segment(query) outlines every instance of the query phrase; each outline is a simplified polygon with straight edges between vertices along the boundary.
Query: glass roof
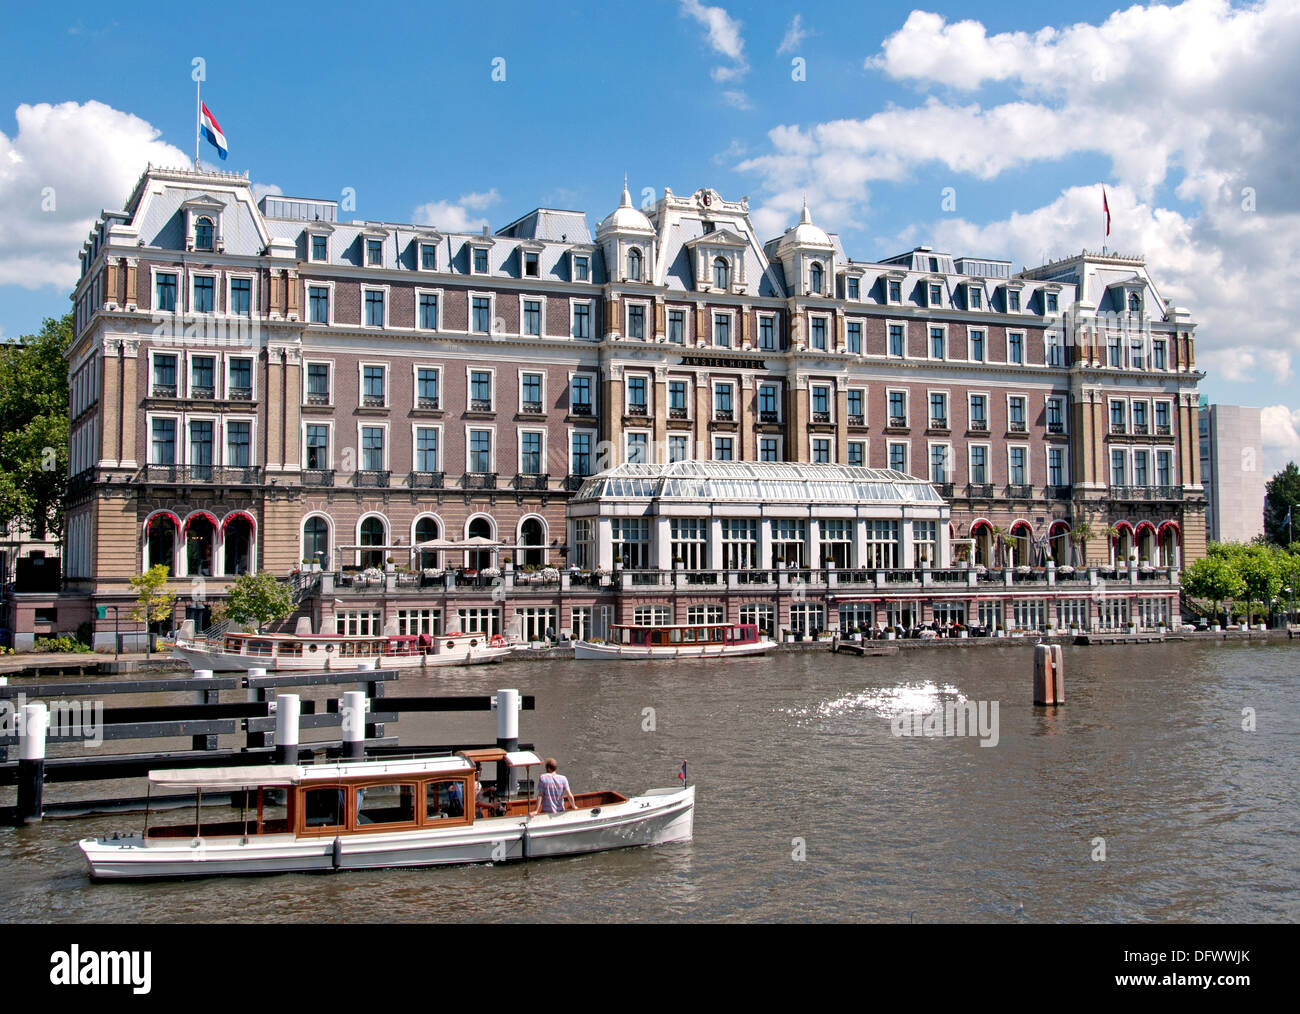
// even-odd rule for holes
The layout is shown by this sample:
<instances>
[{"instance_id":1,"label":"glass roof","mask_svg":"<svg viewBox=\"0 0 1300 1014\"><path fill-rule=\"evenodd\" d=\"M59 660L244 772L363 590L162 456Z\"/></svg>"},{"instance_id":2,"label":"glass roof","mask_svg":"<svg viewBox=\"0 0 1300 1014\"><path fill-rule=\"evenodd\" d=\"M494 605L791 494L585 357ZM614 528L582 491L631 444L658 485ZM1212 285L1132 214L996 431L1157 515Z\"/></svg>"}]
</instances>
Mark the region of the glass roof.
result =
<instances>
[{"instance_id":1,"label":"glass roof","mask_svg":"<svg viewBox=\"0 0 1300 1014\"><path fill-rule=\"evenodd\" d=\"M874 469L844 465L783 462L747 462L683 461L660 465L626 463L585 480L573 502L667 498L680 500L860 504L943 504L943 498L928 482L891 469Z\"/></svg>"}]
</instances>

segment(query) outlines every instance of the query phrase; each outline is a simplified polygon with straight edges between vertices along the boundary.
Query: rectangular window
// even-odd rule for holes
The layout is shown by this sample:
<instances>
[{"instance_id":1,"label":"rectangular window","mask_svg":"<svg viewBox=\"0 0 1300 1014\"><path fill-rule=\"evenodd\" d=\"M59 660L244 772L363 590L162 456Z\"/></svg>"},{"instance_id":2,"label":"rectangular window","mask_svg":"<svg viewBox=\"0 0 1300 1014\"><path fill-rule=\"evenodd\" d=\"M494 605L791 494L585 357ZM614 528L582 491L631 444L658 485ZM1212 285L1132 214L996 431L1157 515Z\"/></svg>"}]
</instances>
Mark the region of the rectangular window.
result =
<instances>
[{"instance_id":1,"label":"rectangular window","mask_svg":"<svg viewBox=\"0 0 1300 1014\"><path fill-rule=\"evenodd\" d=\"M314 261L325 261L327 258L327 237L323 235L313 235L311 238L311 259Z\"/></svg>"},{"instance_id":2,"label":"rectangular window","mask_svg":"<svg viewBox=\"0 0 1300 1014\"><path fill-rule=\"evenodd\" d=\"M152 432L151 463L161 465L172 465L176 463L175 449L176 423L175 419L153 419L152 424Z\"/></svg>"},{"instance_id":3,"label":"rectangular window","mask_svg":"<svg viewBox=\"0 0 1300 1014\"><path fill-rule=\"evenodd\" d=\"M945 355L945 335L942 328L930 328L930 358L943 359Z\"/></svg>"},{"instance_id":4,"label":"rectangular window","mask_svg":"<svg viewBox=\"0 0 1300 1014\"><path fill-rule=\"evenodd\" d=\"M574 280L579 281L587 281L589 276L589 262L587 257L583 256L574 256L573 260L574 272Z\"/></svg>"},{"instance_id":5,"label":"rectangular window","mask_svg":"<svg viewBox=\"0 0 1300 1014\"><path fill-rule=\"evenodd\" d=\"M734 457L733 453L734 441L732 437L715 437L715 447L714 460L721 461L731 461Z\"/></svg>"},{"instance_id":6,"label":"rectangular window","mask_svg":"<svg viewBox=\"0 0 1300 1014\"><path fill-rule=\"evenodd\" d=\"M329 377L330 365L326 363L308 363L307 368L307 404L329 405L330 395L330 386Z\"/></svg>"},{"instance_id":7,"label":"rectangular window","mask_svg":"<svg viewBox=\"0 0 1300 1014\"><path fill-rule=\"evenodd\" d=\"M366 241L366 262L368 266L382 266L383 261L382 254L382 240L376 239L370 239Z\"/></svg>"},{"instance_id":8,"label":"rectangular window","mask_svg":"<svg viewBox=\"0 0 1300 1014\"><path fill-rule=\"evenodd\" d=\"M329 320L329 288L312 286L309 290L309 299L310 319L312 323L328 324Z\"/></svg>"},{"instance_id":9,"label":"rectangular window","mask_svg":"<svg viewBox=\"0 0 1300 1014\"><path fill-rule=\"evenodd\" d=\"M968 288L968 297L969 309L977 310L982 308L982 294L981 290L972 286Z\"/></svg>"},{"instance_id":10,"label":"rectangular window","mask_svg":"<svg viewBox=\"0 0 1300 1014\"><path fill-rule=\"evenodd\" d=\"M305 439L306 458L305 467L311 470L323 470L329 468L329 426L320 424L308 424L306 428Z\"/></svg>"},{"instance_id":11,"label":"rectangular window","mask_svg":"<svg viewBox=\"0 0 1300 1014\"><path fill-rule=\"evenodd\" d=\"M421 293L419 297L419 328L427 330L436 330L438 325L438 298L436 294L430 293Z\"/></svg>"},{"instance_id":12,"label":"rectangular window","mask_svg":"<svg viewBox=\"0 0 1300 1014\"><path fill-rule=\"evenodd\" d=\"M930 409L930 426L934 428L947 428L947 394L940 392L930 393L929 401Z\"/></svg>"},{"instance_id":13,"label":"rectangular window","mask_svg":"<svg viewBox=\"0 0 1300 1014\"><path fill-rule=\"evenodd\" d=\"M491 325L491 314L490 299L486 297L472 297L472 331L476 333L490 333Z\"/></svg>"},{"instance_id":14,"label":"rectangular window","mask_svg":"<svg viewBox=\"0 0 1300 1014\"><path fill-rule=\"evenodd\" d=\"M1008 355L1008 362L1015 364L1023 364L1024 360L1024 342L1023 335L1018 333L1009 333L1007 337Z\"/></svg>"},{"instance_id":15,"label":"rectangular window","mask_svg":"<svg viewBox=\"0 0 1300 1014\"><path fill-rule=\"evenodd\" d=\"M1047 402L1047 427L1049 433L1060 433L1064 432L1063 412L1061 398L1049 398Z\"/></svg>"},{"instance_id":16,"label":"rectangular window","mask_svg":"<svg viewBox=\"0 0 1300 1014\"><path fill-rule=\"evenodd\" d=\"M812 443L812 454L814 463L831 463L831 441L826 438L815 438Z\"/></svg>"},{"instance_id":17,"label":"rectangular window","mask_svg":"<svg viewBox=\"0 0 1300 1014\"><path fill-rule=\"evenodd\" d=\"M177 275L173 273L157 273L155 287L155 309L161 311L172 312L176 310Z\"/></svg>"},{"instance_id":18,"label":"rectangular window","mask_svg":"<svg viewBox=\"0 0 1300 1014\"><path fill-rule=\"evenodd\" d=\"M492 375L490 371L471 371L470 382L471 411L487 412L492 411Z\"/></svg>"},{"instance_id":19,"label":"rectangular window","mask_svg":"<svg viewBox=\"0 0 1300 1014\"><path fill-rule=\"evenodd\" d=\"M905 345L904 326L900 324L891 324L888 328L888 354L891 356L902 357L905 353Z\"/></svg>"},{"instance_id":20,"label":"rectangular window","mask_svg":"<svg viewBox=\"0 0 1300 1014\"><path fill-rule=\"evenodd\" d=\"M1047 361L1049 366L1056 367L1064 367L1066 359L1064 343L1060 335L1049 333L1046 338L1047 344Z\"/></svg>"},{"instance_id":21,"label":"rectangular window","mask_svg":"<svg viewBox=\"0 0 1300 1014\"><path fill-rule=\"evenodd\" d=\"M724 314L714 316L714 345L721 347L730 347L730 330L731 320L730 315Z\"/></svg>"},{"instance_id":22,"label":"rectangular window","mask_svg":"<svg viewBox=\"0 0 1300 1014\"><path fill-rule=\"evenodd\" d=\"M888 302L897 304L901 302L901 282L894 280L888 281Z\"/></svg>"},{"instance_id":23,"label":"rectangular window","mask_svg":"<svg viewBox=\"0 0 1300 1014\"><path fill-rule=\"evenodd\" d=\"M864 391L860 389L849 389L846 395L846 405L849 423L853 425L863 425L865 421L865 406Z\"/></svg>"},{"instance_id":24,"label":"rectangular window","mask_svg":"<svg viewBox=\"0 0 1300 1014\"><path fill-rule=\"evenodd\" d=\"M227 435L226 464L233 467L248 467L251 463L251 423L244 421L230 421L226 425Z\"/></svg>"},{"instance_id":25,"label":"rectangular window","mask_svg":"<svg viewBox=\"0 0 1300 1014\"><path fill-rule=\"evenodd\" d=\"M1026 483L1026 450L1021 447L1012 447L1009 451L1009 482L1015 485L1022 485Z\"/></svg>"},{"instance_id":26,"label":"rectangular window","mask_svg":"<svg viewBox=\"0 0 1300 1014\"><path fill-rule=\"evenodd\" d=\"M234 315L245 316L251 316L251 279L232 279L230 283L230 303L229 312Z\"/></svg>"},{"instance_id":27,"label":"rectangular window","mask_svg":"<svg viewBox=\"0 0 1300 1014\"><path fill-rule=\"evenodd\" d=\"M1148 484L1148 456L1146 451L1139 450L1134 452L1133 459L1133 485L1143 487Z\"/></svg>"},{"instance_id":28,"label":"rectangular window","mask_svg":"<svg viewBox=\"0 0 1300 1014\"><path fill-rule=\"evenodd\" d=\"M760 439L760 461L779 461L779 456L778 452L779 444L778 439L773 437L765 437Z\"/></svg>"},{"instance_id":29,"label":"rectangular window","mask_svg":"<svg viewBox=\"0 0 1300 1014\"><path fill-rule=\"evenodd\" d=\"M890 391L888 396L889 408L889 426L894 427L905 427L907 423L907 411L906 392L898 391Z\"/></svg>"},{"instance_id":30,"label":"rectangular window","mask_svg":"<svg viewBox=\"0 0 1300 1014\"><path fill-rule=\"evenodd\" d=\"M972 361L977 362L983 362L985 357L984 349L985 335L984 331L971 331L969 340L970 350L969 356Z\"/></svg>"},{"instance_id":31,"label":"rectangular window","mask_svg":"<svg viewBox=\"0 0 1300 1014\"><path fill-rule=\"evenodd\" d=\"M194 313L214 313L215 280L212 276L195 276L194 281Z\"/></svg>"},{"instance_id":32,"label":"rectangular window","mask_svg":"<svg viewBox=\"0 0 1300 1014\"><path fill-rule=\"evenodd\" d=\"M762 316L758 318L759 332L759 348L766 350L776 350L775 327L775 318L771 316Z\"/></svg>"},{"instance_id":33,"label":"rectangular window","mask_svg":"<svg viewBox=\"0 0 1300 1014\"><path fill-rule=\"evenodd\" d=\"M439 405L439 370L432 368L417 368L417 408L426 409L437 409Z\"/></svg>"},{"instance_id":34,"label":"rectangular window","mask_svg":"<svg viewBox=\"0 0 1300 1014\"><path fill-rule=\"evenodd\" d=\"M543 399L542 390L543 378L541 374L531 373L524 373L521 378L521 402L520 411L525 413L538 414L543 413Z\"/></svg>"},{"instance_id":35,"label":"rectangular window","mask_svg":"<svg viewBox=\"0 0 1300 1014\"><path fill-rule=\"evenodd\" d=\"M864 466L865 462L865 443L861 441L850 441L848 444L848 464L855 466Z\"/></svg>"},{"instance_id":36,"label":"rectangular window","mask_svg":"<svg viewBox=\"0 0 1300 1014\"><path fill-rule=\"evenodd\" d=\"M1156 402L1154 408L1156 431L1157 435L1170 435L1170 406L1168 402Z\"/></svg>"},{"instance_id":37,"label":"rectangular window","mask_svg":"<svg viewBox=\"0 0 1300 1014\"><path fill-rule=\"evenodd\" d=\"M778 397L778 388L772 384L764 384L759 387L758 397L759 421L763 423L775 423L779 421Z\"/></svg>"},{"instance_id":38,"label":"rectangular window","mask_svg":"<svg viewBox=\"0 0 1300 1014\"><path fill-rule=\"evenodd\" d=\"M855 321L846 322L846 345L847 351L851 354L861 354L862 350L862 326L861 322Z\"/></svg>"},{"instance_id":39,"label":"rectangular window","mask_svg":"<svg viewBox=\"0 0 1300 1014\"><path fill-rule=\"evenodd\" d=\"M1134 401L1132 404L1132 412L1133 430L1135 434L1145 435L1148 429L1147 422L1147 403L1142 401Z\"/></svg>"},{"instance_id":40,"label":"rectangular window","mask_svg":"<svg viewBox=\"0 0 1300 1014\"><path fill-rule=\"evenodd\" d=\"M860 298L860 283L858 277L848 277L846 280L846 290L847 298L855 301Z\"/></svg>"},{"instance_id":41,"label":"rectangular window","mask_svg":"<svg viewBox=\"0 0 1300 1014\"><path fill-rule=\"evenodd\" d=\"M908 444L892 441L888 446L889 460L889 468L902 473L908 473Z\"/></svg>"},{"instance_id":42,"label":"rectangular window","mask_svg":"<svg viewBox=\"0 0 1300 1014\"><path fill-rule=\"evenodd\" d=\"M252 360L244 357L235 357L228 360L229 379L228 383L227 398L241 400L250 400L252 395Z\"/></svg>"},{"instance_id":43,"label":"rectangular window","mask_svg":"<svg viewBox=\"0 0 1300 1014\"><path fill-rule=\"evenodd\" d=\"M827 322L825 318L819 317L815 317L810 319L811 329L811 336L812 348L822 351L825 351L827 347Z\"/></svg>"},{"instance_id":44,"label":"rectangular window","mask_svg":"<svg viewBox=\"0 0 1300 1014\"><path fill-rule=\"evenodd\" d=\"M1125 403L1120 400L1112 400L1110 403L1110 417L1111 431L1114 433L1123 433L1126 429L1126 418Z\"/></svg>"},{"instance_id":45,"label":"rectangular window","mask_svg":"<svg viewBox=\"0 0 1300 1014\"><path fill-rule=\"evenodd\" d=\"M1045 301L1046 303L1046 313L1054 313L1058 312L1058 296L1054 293L1047 293Z\"/></svg>"},{"instance_id":46,"label":"rectangular window","mask_svg":"<svg viewBox=\"0 0 1300 1014\"><path fill-rule=\"evenodd\" d=\"M576 375L571 378L570 387L571 398L570 405L570 413L576 415L589 416L593 414L592 403L592 378L587 375Z\"/></svg>"},{"instance_id":47,"label":"rectangular window","mask_svg":"<svg viewBox=\"0 0 1300 1014\"><path fill-rule=\"evenodd\" d=\"M1064 469L1063 465L1064 457L1062 449L1058 448L1050 448L1048 452L1048 485L1059 487L1065 486Z\"/></svg>"},{"instance_id":48,"label":"rectangular window","mask_svg":"<svg viewBox=\"0 0 1300 1014\"><path fill-rule=\"evenodd\" d=\"M934 307L938 307L942 305L942 286L938 284L931 284L929 287L929 306Z\"/></svg>"},{"instance_id":49,"label":"rectangular window","mask_svg":"<svg viewBox=\"0 0 1300 1014\"><path fill-rule=\"evenodd\" d=\"M572 336L576 339L586 339L591 337L591 307L589 303L574 303L573 308L573 323Z\"/></svg>"},{"instance_id":50,"label":"rectangular window","mask_svg":"<svg viewBox=\"0 0 1300 1014\"><path fill-rule=\"evenodd\" d=\"M177 357L173 354L156 354L154 358L152 395L156 397L176 397L177 393L176 383Z\"/></svg>"},{"instance_id":51,"label":"rectangular window","mask_svg":"<svg viewBox=\"0 0 1300 1014\"><path fill-rule=\"evenodd\" d=\"M488 251L482 248L478 248L473 250L472 260L473 264L473 273L478 274L484 274L488 272Z\"/></svg>"},{"instance_id":52,"label":"rectangular window","mask_svg":"<svg viewBox=\"0 0 1300 1014\"><path fill-rule=\"evenodd\" d=\"M987 484L988 480L987 455L987 448L983 445L972 445L970 449L970 480L972 484L980 485Z\"/></svg>"},{"instance_id":53,"label":"rectangular window","mask_svg":"<svg viewBox=\"0 0 1300 1014\"><path fill-rule=\"evenodd\" d=\"M436 266L436 248L434 244L422 243L419 248L420 250L420 262L422 270L435 270Z\"/></svg>"},{"instance_id":54,"label":"rectangular window","mask_svg":"<svg viewBox=\"0 0 1300 1014\"><path fill-rule=\"evenodd\" d=\"M812 422L831 422L830 401L830 387L815 384L812 389Z\"/></svg>"},{"instance_id":55,"label":"rectangular window","mask_svg":"<svg viewBox=\"0 0 1300 1014\"><path fill-rule=\"evenodd\" d=\"M1025 398L1021 396L1013 396L1008 399L1008 410L1009 430L1013 432L1025 432L1027 428L1025 416Z\"/></svg>"},{"instance_id":56,"label":"rectangular window","mask_svg":"<svg viewBox=\"0 0 1300 1014\"><path fill-rule=\"evenodd\" d=\"M191 396L197 398L215 398L215 359L211 356L194 356L191 360Z\"/></svg>"},{"instance_id":57,"label":"rectangular window","mask_svg":"<svg viewBox=\"0 0 1300 1014\"><path fill-rule=\"evenodd\" d=\"M537 432L525 432L521 434L520 453L520 463L521 473L533 475L542 473L542 435Z\"/></svg>"},{"instance_id":58,"label":"rectangular window","mask_svg":"<svg viewBox=\"0 0 1300 1014\"><path fill-rule=\"evenodd\" d=\"M1152 348L1152 365L1154 369L1161 370L1167 369L1167 344L1163 341L1158 341L1153 343Z\"/></svg>"},{"instance_id":59,"label":"rectangular window","mask_svg":"<svg viewBox=\"0 0 1300 1014\"><path fill-rule=\"evenodd\" d=\"M538 254L534 252L525 252L523 255L523 272L525 277L537 277L539 273L539 263Z\"/></svg>"},{"instance_id":60,"label":"rectangular window","mask_svg":"<svg viewBox=\"0 0 1300 1014\"><path fill-rule=\"evenodd\" d=\"M1010 312L1019 312L1021 307L1019 290L1012 289L1007 291L1007 307Z\"/></svg>"},{"instance_id":61,"label":"rectangular window","mask_svg":"<svg viewBox=\"0 0 1300 1014\"><path fill-rule=\"evenodd\" d=\"M668 439L668 462L674 462L687 460L688 450L688 444L687 437L683 435L678 434L674 435L670 435Z\"/></svg>"},{"instance_id":62,"label":"rectangular window","mask_svg":"<svg viewBox=\"0 0 1300 1014\"><path fill-rule=\"evenodd\" d=\"M948 482L948 450L946 446L936 445L931 448L930 455L930 482L943 484Z\"/></svg>"},{"instance_id":63,"label":"rectangular window","mask_svg":"<svg viewBox=\"0 0 1300 1014\"><path fill-rule=\"evenodd\" d=\"M365 325L370 326L384 326L384 293L379 290L365 290Z\"/></svg>"},{"instance_id":64,"label":"rectangular window","mask_svg":"<svg viewBox=\"0 0 1300 1014\"><path fill-rule=\"evenodd\" d=\"M492 471L491 450L491 430L469 430L469 471L473 473L488 473Z\"/></svg>"},{"instance_id":65,"label":"rectangular window","mask_svg":"<svg viewBox=\"0 0 1300 1014\"><path fill-rule=\"evenodd\" d=\"M628 337L632 338L645 339L645 307L638 305L629 305L628 310Z\"/></svg>"},{"instance_id":66,"label":"rectangular window","mask_svg":"<svg viewBox=\"0 0 1300 1014\"><path fill-rule=\"evenodd\" d=\"M574 474L581 476L586 476L592 474L592 464L591 460L592 448L592 434L587 431L574 431L571 436L571 464Z\"/></svg>"},{"instance_id":67,"label":"rectangular window","mask_svg":"<svg viewBox=\"0 0 1300 1014\"><path fill-rule=\"evenodd\" d=\"M209 469L213 463L213 438L214 424L209 421L191 421L190 426L190 464L197 469Z\"/></svg>"},{"instance_id":68,"label":"rectangular window","mask_svg":"<svg viewBox=\"0 0 1300 1014\"><path fill-rule=\"evenodd\" d=\"M1171 460L1171 452L1162 450L1156 453L1156 482L1158 486L1166 488L1172 486Z\"/></svg>"},{"instance_id":69,"label":"rectangular window","mask_svg":"<svg viewBox=\"0 0 1300 1014\"><path fill-rule=\"evenodd\" d=\"M627 462L632 463L648 463L648 436L644 433L628 433L627 438Z\"/></svg>"},{"instance_id":70,"label":"rectangular window","mask_svg":"<svg viewBox=\"0 0 1300 1014\"><path fill-rule=\"evenodd\" d=\"M1116 449L1112 451L1111 458L1111 482L1112 486L1122 486L1126 485L1126 460L1124 451Z\"/></svg>"},{"instance_id":71,"label":"rectangular window","mask_svg":"<svg viewBox=\"0 0 1300 1014\"><path fill-rule=\"evenodd\" d=\"M669 384L669 402L670 418L687 418L687 383L683 380L671 380Z\"/></svg>"},{"instance_id":72,"label":"rectangular window","mask_svg":"<svg viewBox=\"0 0 1300 1014\"><path fill-rule=\"evenodd\" d=\"M381 407L386 404L385 389L385 368L381 366L363 366L363 405L369 407Z\"/></svg>"},{"instance_id":73,"label":"rectangular window","mask_svg":"<svg viewBox=\"0 0 1300 1014\"><path fill-rule=\"evenodd\" d=\"M670 310L668 313L668 341L678 344L684 344L684 326L685 316L684 311L678 310Z\"/></svg>"},{"instance_id":74,"label":"rectangular window","mask_svg":"<svg viewBox=\"0 0 1300 1014\"><path fill-rule=\"evenodd\" d=\"M729 384L718 384L714 390L714 419L724 421L730 421L734 420L733 401L733 387Z\"/></svg>"},{"instance_id":75,"label":"rectangular window","mask_svg":"<svg viewBox=\"0 0 1300 1014\"><path fill-rule=\"evenodd\" d=\"M970 407L971 429L987 430L988 426L987 418L987 397L983 395L970 395Z\"/></svg>"},{"instance_id":76,"label":"rectangular window","mask_svg":"<svg viewBox=\"0 0 1300 1014\"><path fill-rule=\"evenodd\" d=\"M627 377L627 399L629 415L646 415L648 411L647 398L647 377L640 375L633 375Z\"/></svg>"},{"instance_id":77,"label":"rectangular window","mask_svg":"<svg viewBox=\"0 0 1300 1014\"><path fill-rule=\"evenodd\" d=\"M362 427L362 471L384 471L384 427Z\"/></svg>"}]
</instances>

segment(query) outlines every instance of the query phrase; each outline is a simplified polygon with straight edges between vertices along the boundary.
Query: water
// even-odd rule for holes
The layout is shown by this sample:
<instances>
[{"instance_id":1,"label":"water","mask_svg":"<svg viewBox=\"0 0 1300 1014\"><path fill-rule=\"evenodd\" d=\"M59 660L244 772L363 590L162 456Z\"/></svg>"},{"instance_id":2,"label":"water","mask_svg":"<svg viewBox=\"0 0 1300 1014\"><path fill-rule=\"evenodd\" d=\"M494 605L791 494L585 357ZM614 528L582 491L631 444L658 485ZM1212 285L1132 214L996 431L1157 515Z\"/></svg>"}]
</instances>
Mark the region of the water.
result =
<instances>
[{"instance_id":1,"label":"water","mask_svg":"<svg viewBox=\"0 0 1300 1014\"><path fill-rule=\"evenodd\" d=\"M577 791L610 787L629 793L672 784L683 758L698 792L694 842L525 864L135 884L90 883L74 844L79 837L141 826L138 815L48 821L39 827L0 830L0 918L9 921L448 921L812 920L1033 922L1164 920L1290 922L1300 918L1300 834L1297 817L1300 650L1290 645L1202 644L1065 649L1067 706L1053 713L1031 707L1031 647L906 651L893 658L850 658L821 652L704 664L515 663L401 678L400 694L488 693L507 685L538 696L538 710L521 715L521 737L558 759ZM999 702L999 742L982 748L977 738L897 738L891 733L890 714L959 699ZM493 741L495 716L482 714L406 717L400 727L406 742ZM50 786L50 796L90 796L89 786ZM1257 731L1242 731L1242 708L1255 708ZM1097 838L1105 838L1105 861L1094 861ZM657 731L642 731L651 707Z\"/></svg>"}]
</instances>

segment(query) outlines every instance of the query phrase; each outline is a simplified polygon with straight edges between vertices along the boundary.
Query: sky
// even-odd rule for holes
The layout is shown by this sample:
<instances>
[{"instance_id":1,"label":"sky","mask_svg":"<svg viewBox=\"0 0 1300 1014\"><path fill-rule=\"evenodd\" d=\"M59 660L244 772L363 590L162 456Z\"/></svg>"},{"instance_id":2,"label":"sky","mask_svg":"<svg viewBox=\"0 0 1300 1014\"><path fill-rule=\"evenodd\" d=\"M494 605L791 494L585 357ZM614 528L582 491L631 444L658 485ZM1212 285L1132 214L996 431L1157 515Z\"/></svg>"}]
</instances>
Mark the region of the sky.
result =
<instances>
[{"instance_id":1,"label":"sky","mask_svg":"<svg viewBox=\"0 0 1300 1014\"><path fill-rule=\"evenodd\" d=\"M144 0L127 8L72 2L12 7L0 35L0 338L14 338L67 309L81 245L100 210L120 208L147 163L191 166L194 157L195 59L204 73L203 96L231 145L225 162L204 142L202 164L245 173L264 191L328 199L355 193L354 218L430 223L447 230L499 227L538 205L584 210L592 227L617 205L625 173L637 203L710 185L729 200L747 195L759 235L772 238L793 224L805 197L817 223L840 234L851 258L872 261L925 243L952 254L1010 259L1016 269L1090 248L1145 255L1160 294L1192 312L1209 401L1263 408L1264 465L1270 474L1300 452L1300 183L1300 0L1272 0L1249 6L1202 0L1167 6L1076 2L1064 8L1017 2L964 4L707 3L702 0L646 0L633 4L424 4L406 11L326 3L226 4L197 13ZM1103 186L1113 215L1108 241L1100 205Z\"/></svg>"}]
</instances>

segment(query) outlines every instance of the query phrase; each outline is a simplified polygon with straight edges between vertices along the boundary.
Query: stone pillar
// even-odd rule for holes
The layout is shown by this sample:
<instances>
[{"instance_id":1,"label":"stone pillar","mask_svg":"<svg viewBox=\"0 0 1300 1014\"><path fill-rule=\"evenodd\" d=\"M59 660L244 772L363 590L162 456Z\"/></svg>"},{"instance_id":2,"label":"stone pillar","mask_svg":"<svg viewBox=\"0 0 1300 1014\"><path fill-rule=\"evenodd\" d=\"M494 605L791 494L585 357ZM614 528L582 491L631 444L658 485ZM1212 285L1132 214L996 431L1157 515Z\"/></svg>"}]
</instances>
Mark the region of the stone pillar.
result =
<instances>
[{"instance_id":1,"label":"stone pillar","mask_svg":"<svg viewBox=\"0 0 1300 1014\"><path fill-rule=\"evenodd\" d=\"M100 460L109 465L116 465L122 457L121 446L121 392L123 360L120 354L122 346L118 340L104 340L101 356L103 367L102 386L100 400L102 408L102 446Z\"/></svg>"},{"instance_id":2,"label":"stone pillar","mask_svg":"<svg viewBox=\"0 0 1300 1014\"><path fill-rule=\"evenodd\" d=\"M793 403L787 417L793 424L788 429L786 460L798 462L808 462L810 452L807 437L809 422L808 389L797 380L790 385L789 399Z\"/></svg>"},{"instance_id":3,"label":"stone pillar","mask_svg":"<svg viewBox=\"0 0 1300 1014\"><path fill-rule=\"evenodd\" d=\"M653 410L653 426L652 439L655 449L651 456L652 462L659 463L668 461L666 448L667 432L668 381L666 366L656 366L654 373ZM657 317L662 316L662 304L657 308Z\"/></svg>"},{"instance_id":4,"label":"stone pillar","mask_svg":"<svg viewBox=\"0 0 1300 1014\"><path fill-rule=\"evenodd\" d=\"M772 540L771 519L760 516L758 520L758 569L763 570L772 570Z\"/></svg>"},{"instance_id":5,"label":"stone pillar","mask_svg":"<svg viewBox=\"0 0 1300 1014\"><path fill-rule=\"evenodd\" d=\"M867 551L867 532L866 525L870 523L869 519L859 517L853 520L853 560L856 567L861 568L865 566Z\"/></svg>"},{"instance_id":6,"label":"stone pillar","mask_svg":"<svg viewBox=\"0 0 1300 1014\"><path fill-rule=\"evenodd\" d=\"M807 525L806 560L806 566L814 569L821 566L820 551L820 521L816 518L809 518Z\"/></svg>"},{"instance_id":7,"label":"stone pillar","mask_svg":"<svg viewBox=\"0 0 1300 1014\"><path fill-rule=\"evenodd\" d=\"M602 404L605 410L601 413L602 421L603 439L609 442L613 449L610 464L615 465L623 462L625 453L622 444L622 422L624 406L624 394L622 384L622 368L617 366L609 366L607 375L602 381Z\"/></svg>"},{"instance_id":8,"label":"stone pillar","mask_svg":"<svg viewBox=\"0 0 1300 1014\"><path fill-rule=\"evenodd\" d=\"M709 518L708 539L708 558L706 562L706 568L717 570L722 568L723 555L722 548L722 519L716 516Z\"/></svg>"},{"instance_id":9,"label":"stone pillar","mask_svg":"<svg viewBox=\"0 0 1300 1014\"><path fill-rule=\"evenodd\" d=\"M836 437L835 460L841 462L847 462L848 458L847 446L848 440L847 391L845 377L836 377L835 388L836 407L835 411Z\"/></svg>"},{"instance_id":10,"label":"stone pillar","mask_svg":"<svg viewBox=\"0 0 1300 1014\"><path fill-rule=\"evenodd\" d=\"M135 309L138 303L138 263L135 259L126 258L126 277L125 304L128 309Z\"/></svg>"},{"instance_id":11,"label":"stone pillar","mask_svg":"<svg viewBox=\"0 0 1300 1014\"><path fill-rule=\"evenodd\" d=\"M910 569L916 566L916 558L913 521L909 517L899 521L899 533L901 545L901 565L903 569Z\"/></svg>"},{"instance_id":12,"label":"stone pillar","mask_svg":"<svg viewBox=\"0 0 1300 1014\"><path fill-rule=\"evenodd\" d=\"M596 566L611 571L613 567L613 543L612 520L606 517L596 518Z\"/></svg>"},{"instance_id":13,"label":"stone pillar","mask_svg":"<svg viewBox=\"0 0 1300 1014\"><path fill-rule=\"evenodd\" d=\"M755 428L757 421L757 387L755 377L751 372L742 376L739 386L738 411L737 417L739 426L740 447L738 448L740 460L749 461L757 460L757 440Z\"/></svg>"},{"instance_id":14,"label":"stone pillar","mask_svg":"<svg viewBox=\"0 0 1300 1014\"><path fill-rule=\"evenodd\" d=\"M671 527L670 518L663 516L651 519L653 530L655 566L662 571L671 571L674 567L671 540Z\"/></svg>"},{"instance_id":15,"label":"stone pillar","mask_svg":"<svg viewBox=\"0 0 1300 1014\"><path fill-rule=\"evenodd\" d=\"M123 356L122 365L121 430L121 443L120 466L128 468L137 467L137 415L139 407L138 382L138 357L139 341L134 339L124 339L122 343ZM176 438L179 446L182 436L178 428ZM147 451L142 459L148 461Z\"/></svg>"},{"instance_id":16,"label":"stone pillar","mask_svg":"<svg viewBox=\"0 0 1300 1014\"><path fill-rule=\"evenodd\" d=\"M282 466L284 459L283 408L285 358L286 350L282 348L269 348L267 354L266 388L265 393L266 415L265 462L268 468L277 470ZM342 436L342 432L336 432L336 439ZM276 273L272 272L273 281Z\"/></svg>"}]
</instances>

